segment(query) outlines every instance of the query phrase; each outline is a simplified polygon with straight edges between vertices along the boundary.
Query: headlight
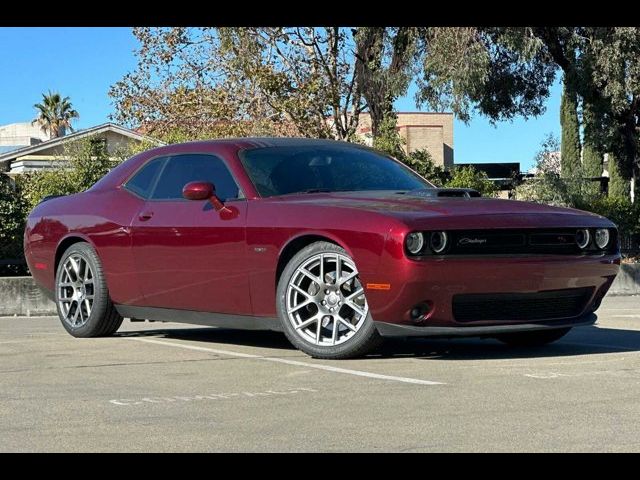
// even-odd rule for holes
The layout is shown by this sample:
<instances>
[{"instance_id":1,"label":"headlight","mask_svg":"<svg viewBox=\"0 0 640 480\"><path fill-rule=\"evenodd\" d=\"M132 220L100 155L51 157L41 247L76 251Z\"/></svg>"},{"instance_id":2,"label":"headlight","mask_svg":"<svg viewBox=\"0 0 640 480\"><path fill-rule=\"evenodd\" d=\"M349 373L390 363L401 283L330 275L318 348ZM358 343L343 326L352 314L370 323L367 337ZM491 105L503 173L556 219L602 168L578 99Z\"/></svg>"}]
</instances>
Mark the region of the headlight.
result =
<instances>
[{"instance_id":1,"label":"headlight","mask_svg":"<svg viewBox=\"0 0 640 480\"><path fill-rule=\"evenodd\" d=\"M407 251L413 255L417 255L422 249L424 245L424 235L419 232L414 232L407 234L405 242Z\"/></svg>"},{"instance_id":2,"label":"headlight","mask_svg":"<svg viewBox=\"0 0 640 480\"><path fill-rule=\"evenodd\" d=\"M609 229L596 229L594 237L596 245L600 249L604 249L608 246L610 239Z\"/></svg>"},{"instance_id":3,"label":"headlight","mask_svg":"<svg viewBox=\"0 0 640 480\"><path fill-rule=\"evenodd\" d=\"M590 242L590 234L588 229L579 229L576 233L575 239L577 244L580 249L584 249L587 248Z\"/></svg>"},{"instance_id":4,"label":"headlight","mask_svg":"<svg viewBox=\"0 0 640 480\"><path fill-rule=\"evenodd\" d=\"M446 249L447 245L447 236L446 232L442 231L440 232L435 232L431 233L430 240L430 246L434 253L442 253Z\"/></svg>"}]
</instances>

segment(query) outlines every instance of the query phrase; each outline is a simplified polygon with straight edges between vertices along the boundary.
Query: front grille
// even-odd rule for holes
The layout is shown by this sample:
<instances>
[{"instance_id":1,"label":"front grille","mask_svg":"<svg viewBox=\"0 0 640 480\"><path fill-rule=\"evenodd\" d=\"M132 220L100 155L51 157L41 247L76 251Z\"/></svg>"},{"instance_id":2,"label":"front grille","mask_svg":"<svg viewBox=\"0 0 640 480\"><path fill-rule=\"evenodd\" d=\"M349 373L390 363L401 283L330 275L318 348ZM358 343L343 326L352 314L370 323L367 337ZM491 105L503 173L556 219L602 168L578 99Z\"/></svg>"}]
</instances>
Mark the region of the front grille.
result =
<instances>
[{"instance_id":1,"label":"front grille","mask_svg":"<svg viewBox=\"0 0 640 480\"><path fill-rule=\"evenodd\" d=\"M601 253L592 242L586 250L581 250L576 243L576 228L562 229L552 228L554 229L506 229L484 230L453 230L448 232L450 239L446 254L451 255L517 254L562 254L571 255L596 253ZM612 236L607 253L615 251L617 242L615 229L609 229Z\"/></svg>"},{"instance_id":2,"label":"front grille","mask_svg":"<svg viewBox=\"0 0 640 480\"><path fill-rule=\"evenodd\" d=\"M527 293L458 294L453 296L453 312L455 320L461 322L481 321L534 320L549 320L576 317L582 313L593 293L593 287Z\"/></svg>"}]
</instances>

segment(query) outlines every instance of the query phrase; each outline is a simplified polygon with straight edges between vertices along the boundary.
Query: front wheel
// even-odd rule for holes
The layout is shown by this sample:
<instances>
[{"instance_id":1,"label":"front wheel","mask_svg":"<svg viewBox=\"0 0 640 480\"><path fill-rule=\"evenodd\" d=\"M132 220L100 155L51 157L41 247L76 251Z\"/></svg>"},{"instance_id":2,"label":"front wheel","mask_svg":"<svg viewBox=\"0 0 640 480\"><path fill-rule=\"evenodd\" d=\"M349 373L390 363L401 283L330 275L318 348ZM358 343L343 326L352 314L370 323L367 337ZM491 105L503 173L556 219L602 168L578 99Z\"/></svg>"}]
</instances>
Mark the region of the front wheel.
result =
<instances>
[{"instance_id":1,"label":"front wheel","mask_svg":"<svg viewBox=\"0 0 640 480\"><path fill-rule=\"evenodd\" d=\"M571 329L571 327L563 328L555 329L513 333L504 334L496 336L498 340L510 346L523 347L530 347L546 345L559 339L568 333Z\"/></svg>"},{"instance_id":2,"label":"front wheel","mask_svg":"<svg viewBox=\"0 0 640 480\"><path fill-rule=\"evenodd\" d=\"M379 345L381 340L371 318L363 287L354 262L342 248L329 242L316 242L304 248L293 257L284 269L278 285L277 296L277 309L285 334L294 346L313 357L327 359L345 359L364 355Z\"/></svg>"},{"instance_id":3,"label":"front wheel","mask_svg":"<svg viewBox=\"0 0 640 480\"><path fill-rule=\"evenodd\" d=\"M109 336L116 332L123 320L116 310L110 299L100 260L94 249L88 243L77 243L72 245L64 252L57 268L55 297L58 314L62 324L69 334L75 337L88 337Z\"/></svg>"}]
</instances>

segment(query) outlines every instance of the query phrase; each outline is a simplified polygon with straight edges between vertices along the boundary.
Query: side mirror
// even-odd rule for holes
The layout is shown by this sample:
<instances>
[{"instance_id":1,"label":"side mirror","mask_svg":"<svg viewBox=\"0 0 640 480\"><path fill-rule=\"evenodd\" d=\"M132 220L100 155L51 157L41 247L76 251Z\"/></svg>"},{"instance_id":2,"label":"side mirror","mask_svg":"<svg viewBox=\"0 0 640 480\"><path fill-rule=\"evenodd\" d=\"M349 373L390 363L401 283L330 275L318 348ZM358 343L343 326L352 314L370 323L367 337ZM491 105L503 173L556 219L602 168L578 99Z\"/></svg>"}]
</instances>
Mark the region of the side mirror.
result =
<instances>
[{"instance_id":1,"label":"side mirror","mask_svg":"<svg viewBox=\"0 0 640 480\"><path fill-rule=\"evenodd\" d=\"M205 200L211 198L215 193L215 188L213 184L209 182L195 181L186 184L183 188L182 193L183 197L189 200Z\"/></svg>"},{"instance_id":2,"label":"side mirror","mask_svg":"<svg viewBox=\"0 0 640 480\"><path fill-rule=\"evenodd\" d=\"M183 197L189 200L209 200L216 210L219 211L225 208L223 202L215 195L215 188L213 184L209 182L199 181L195 181L188 183L184 186L182 191Z\"/></svg>"}]
</instances>

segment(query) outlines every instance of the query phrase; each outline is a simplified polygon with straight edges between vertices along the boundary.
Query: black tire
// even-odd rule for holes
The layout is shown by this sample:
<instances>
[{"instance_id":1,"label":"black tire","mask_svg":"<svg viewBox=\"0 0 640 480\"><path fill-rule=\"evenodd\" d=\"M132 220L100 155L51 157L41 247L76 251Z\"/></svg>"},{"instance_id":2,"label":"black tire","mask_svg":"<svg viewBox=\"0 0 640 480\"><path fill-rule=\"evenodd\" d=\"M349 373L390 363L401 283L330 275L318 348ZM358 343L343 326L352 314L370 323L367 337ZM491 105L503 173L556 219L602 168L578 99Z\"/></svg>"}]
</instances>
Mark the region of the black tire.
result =
<instances>
[{"instance_id":1,"label":"black tire","mask_svg":"<svg viewBox=\"0 0 640 480\"><path fill-rule=\"evenodd\" d=\"M314 358L327 359L345 359L363 356L379 346L383 341L377 331L369 312L363 323L355 333L343 343L332 346L323 346L315 345L307 341L298 334L289 320L286 311L286 293L288 285L298 266L311 257L320 253L339 253L348 257L348 255L344 249L332 243L321 241L309 245L301 250L289 261L280 278L277 289L277 312L287 338L295 347Z\"/></svg>"},{"instance_id":2,"label":"black tire","mask_svg":"<svg viewBox=\"0 0 640 480\"><path fill-rule=\"evenodd\" d=\"M554 329L503 334L496 336L498 340L508 345L516 347L531 347L542 346L553 342L565 336L571 329L571 327Z\"/></svg>"},{"instance_id":3,"label":"black tire","mask_svg":"<svg viewBox=\"0 0 640 480\"><path fill-rule=\"evenodd\" d=\"M115 334L124 319L116 310L110 298L102 266L99 258L92 246L84 242L80 242L72 245L64 252L60 260L56 273L55 298L58 315L63 326L72 336L80 338L109 336ZM64 315L60 305L58 284L60 280L65 262L72 254L82 257L89 265L93 273L93 304L89 315L85 323L78 327L74 327L64 320Z\"/></svg>"}]
</instances>

